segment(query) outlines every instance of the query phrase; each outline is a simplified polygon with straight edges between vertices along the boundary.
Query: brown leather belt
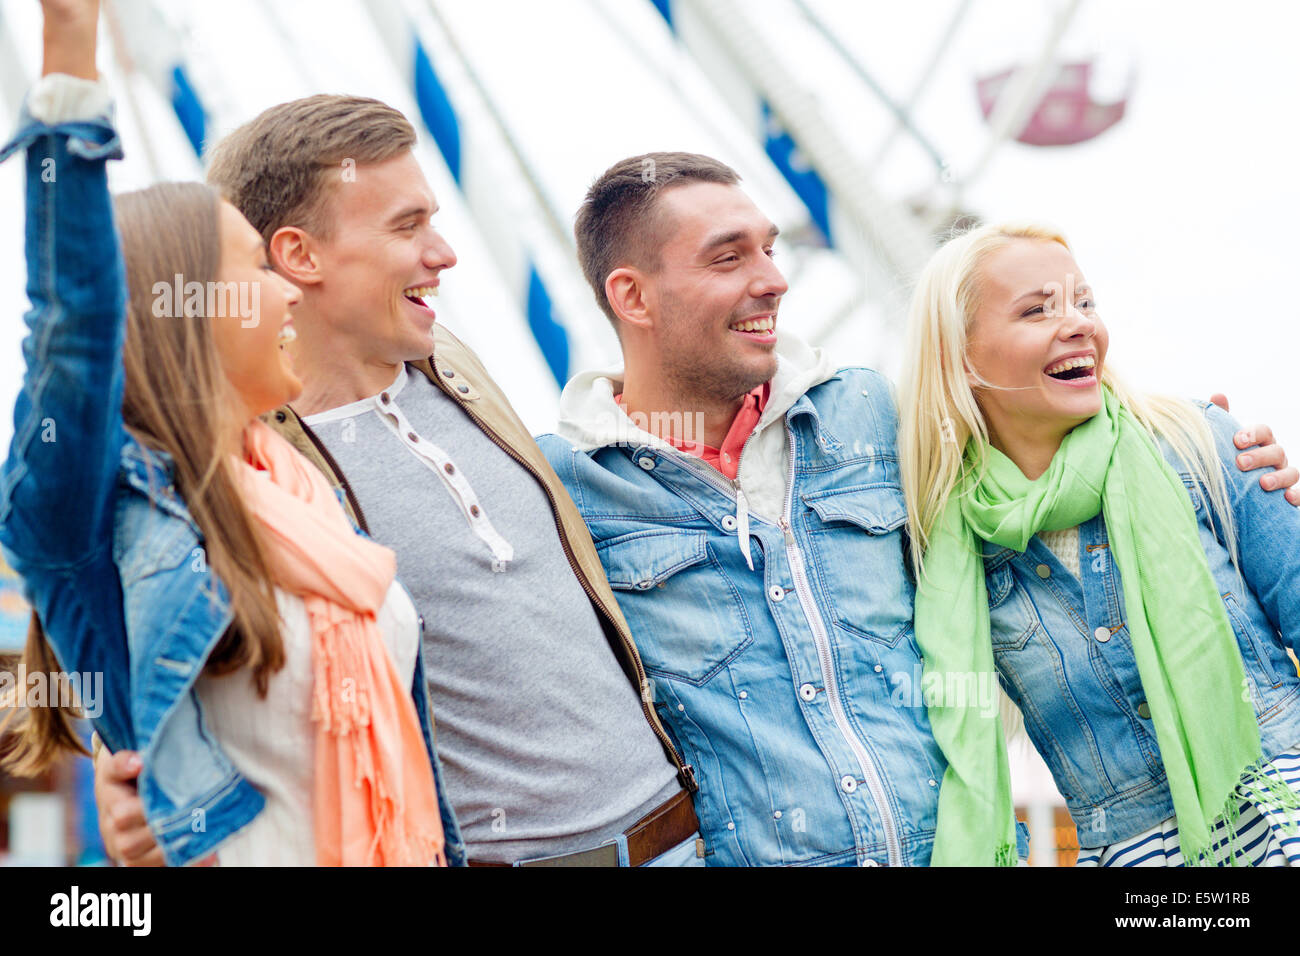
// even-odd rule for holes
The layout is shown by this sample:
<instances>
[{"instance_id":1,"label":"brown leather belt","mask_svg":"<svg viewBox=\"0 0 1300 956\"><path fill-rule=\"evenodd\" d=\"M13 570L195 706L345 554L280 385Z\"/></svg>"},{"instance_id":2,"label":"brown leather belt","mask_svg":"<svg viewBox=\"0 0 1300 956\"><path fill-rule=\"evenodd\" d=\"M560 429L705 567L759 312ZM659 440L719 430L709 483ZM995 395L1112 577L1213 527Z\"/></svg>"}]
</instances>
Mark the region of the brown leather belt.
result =
<instances>
[{"instance_id":1,"label":"brown leather belt","mask_svg":"<svg viewBox=\"0 0 1300 956\"><path fill-rule=\"evenodd\" d=\"M624 831L627 843L629 865L634 867L643 865L685 841L698 831L699 825L690 796L684 791L679 791L676 795L637 821ZM543 866L618 867L618 851L616 843L609 843L592 849L520 862L518 866ZM514 864L469 860L470 867L508 867Z\"/></svg>"}]
</instances>

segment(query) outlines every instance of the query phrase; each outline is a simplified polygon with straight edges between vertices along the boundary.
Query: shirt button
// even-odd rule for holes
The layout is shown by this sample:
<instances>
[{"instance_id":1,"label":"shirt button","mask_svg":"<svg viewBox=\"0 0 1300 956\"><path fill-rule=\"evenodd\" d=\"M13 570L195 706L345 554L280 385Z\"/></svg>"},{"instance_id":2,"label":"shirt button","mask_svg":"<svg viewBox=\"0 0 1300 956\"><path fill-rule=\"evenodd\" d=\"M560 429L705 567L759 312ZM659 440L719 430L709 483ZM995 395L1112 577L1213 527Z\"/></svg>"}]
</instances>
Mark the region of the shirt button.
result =
<instances>
[{"instance_id":1,"label":"shirt button","mask_svg":"<svg viewBox=\"0 0 1300 956\"><path fill-rule=\"evenodd\" d=\"M799 693L802 699L806 701L812 701L816 694L816 689L811 683L804 683L799 689Z\"/></svg>"},{"instance_id":2,"label":"shirt button","mask_svg":"<svg viewBox=\"0 0 1300 956\"><path fill-rule=\"evenodd\" d=\"M785 589L780 585L773 584L769 589L769 597L774 602L779 602L783 600L785 592Z\"/></svg>"},{"instance_id":3,"label":"shirt button","mask_svg":"<svg viewBox=\"0 0 1300 956\"><path fill-rule=\"evenodd\" d=\"M1112 633L1108 627L1101 626L1095 629L1094 636L1097 641L1103 643L1107 642L1111 639Z\"/></svg>"},{"instance_id":4,"label":"shirt button","mask_svg":"<svg viewBox=\"0 0 1300 956\"><path fill-rule=\"evenodd\" d=\"M454 465L447 463L444 467L445 472L452 475L455 471Z\"/></svg>"},{"instance_id":5,"label":"shirt button","mask_svg":"<svg viewBox=\"0 0 1300 956\"><path fill-rule=\"evenodd\" d=\"M636 583L637 589L643 590L647 590L651 587L653 582L650 580L642 580Z\"/></svg>"},{"instance_id":6,"label":"shirt button","mask_svg":"<svg viewBox=\"0 0 1300 956\"><path fill-rule=\"evenodd\" d=\"M932 778L928 780L928 785L932 788L937 786L937 781Z\"/></svg>"},{"instance_id":7,"label":"shirt button","mask_svg":"<svg viewBox=\"0 0 1300 956\"><path fill-rule=\"evenodd\" d=\"M857 782L855 778L850 775L846 775L841 778L840 785L843 791L847 793L851 793L855 791L857 786Z\"/></svg>"},{"instance_id":8,"label":"shirt button","mask_svg":"<svg viewBox=\"0 0 1300 956\"><path fill-rule=\"evenodd\" d=\"M1040 578L1046 579L1050 577L1051 571L1047 565L1043 564L1039 564L1036 568L1036 572Z\"/></svg>"},{"instance_id":9,"label":"shirt button","mask_svg":"<svg viewBox=\"0 0 1300 956\"><path fill-rule=\"evenodd\" d=\"M883 670L882 665L876 664L873 669L875 673L879 673Z\"/></svg>"},{"instance_id":10,"label":"shirt button","mask_svg":"<svg viewBox=\"0 0 1300 956\"><path fill-rule=\"evenodd\" d=\"M741 690L738 695L741 700L747 699L748 696L747 691Z\"/></svg>"},{"instance_id":11,"label":"shirt button","mask_svg":"<svg viewBox=\"0 0 1300 956\"><path fill-rule=\"evenodd\" d=\"M729 532L735 531L738 525L737 518L733 515L727 515L722 518L721 523L723 529Z\"/></svg>"},{"instance_id":12,"label":"shirt button","mask_svg":"<svg viewBox=\"0 0 1300 956\"><path fill-rule=\"evenodd\" d=\"M1139 717L1150 720L1151 716L1150 708L1147 702L1145 701L1139 703L1136 709Z\"/></svg>"},{"instance_id":13,"label":"shirt button","mask_svg":"<svg viewBox=\"0 0 1300 956\"><path fill-rule=\"evenodd\" d=\"M878 862L874 860L868 859L862 865L866 867L875 867L879 866Z\"/></svg>"},{"instance_id":14,"label":"shirt button","mask_svg":"<svg viewBox=\"0 0 1300 956\"><path fill-rule=\"evenodd\" d=\"M735 823L730 821L727 824L727 828L730 832L735 830Z\"/></svg>"},{"instance_id":15,"label":"shirt button","mask_svg":"<svg viewBox=\"0 0 1300 956\"><path fill-rule=\"evenodd\" d=\"M456 375L453 370L449 368L445 368L442 372L443 375L448 378L452 378Z\"/></svg>"},{"instance_id":16,"label":"shirt button","mask_svg":"<svg viewBox=\"0 0 1300 956\"><path fill-rule=\"evenodd\" d=\"M468 385L463 384L456 387L458 391L463 394L467 394L470 390Z\"/></svg>"},{"instance_id":17,"label":"shirt button","mask_svg":"<svg viewBox=\"0 0 1300 956\"><path fill-rule=\"evenodd\" d=\"M384 392L380 396L382 404L388 404L390 401L390 397L388 393Z\"/></svg>"},{"instance_id":18,"label":"shirt button","mask_svg":"<svg viewBox=\"0 0 1300 956\"><path fill-rule=\"evenodd\" d=\"M416 433L412 432L408 432L407 437L412 443L418 442L419 439Z\"/></svg>"},{"instance_id":19,"label":"shirt button","mask_svg":"<svg viewBox=\"0 0 1300 956\"><path fill-rule=\"evenodd\" d=\"M470 512L472 516L476 518L479 517L481 512L479 507L476 505L472 505L470 508Z\"/></svg>"},{"instance_id":20,"label":"shirt button","mask_svg":"<svg viewBox=\"0 0 1300 956\"><path fill-rule=\"evenodd\" d=\"M638 465L643 469L647 471L653 470L655 463L653 458L648 457L643 457L638 460Z\"/></svg>"},{"instance_id":21,"label":"shirt button","mask_svg":"<svg viewBox=\"0 0 1300 956\"><path fill-rule=\"evenodd\" d=\"M774 819L778 820L782 818L782 811L776 810L774 813Z\"/></svg>"}]
</instances>

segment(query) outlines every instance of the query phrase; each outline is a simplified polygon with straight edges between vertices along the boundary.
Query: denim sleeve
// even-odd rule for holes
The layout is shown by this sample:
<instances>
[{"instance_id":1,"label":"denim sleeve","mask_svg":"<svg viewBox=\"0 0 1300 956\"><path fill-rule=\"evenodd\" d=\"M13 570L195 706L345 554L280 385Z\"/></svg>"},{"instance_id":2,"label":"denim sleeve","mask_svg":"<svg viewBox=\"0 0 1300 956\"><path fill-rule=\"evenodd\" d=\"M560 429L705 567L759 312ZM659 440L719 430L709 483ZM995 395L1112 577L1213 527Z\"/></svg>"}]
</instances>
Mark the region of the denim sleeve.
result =
<instances>
[{"instance_id":1,"label":"denim sleeve","mask_svg":"<svg viewBox=\"0 0 1300 956\"><path fill-rule=\"evenodd\" d=\"M1300 654L1300 510L1289 504L1281 492L1266 492L1259 486L1260 472L1243 473L1235 459L1239 453L1232 440L1241 426L1227 413L1212 404L1205 411L1222 464L1234 521L1241 570L1246 583L1259 601L1270 621L1289 647Z\"/></svg>"},{"instance_id":2,"label":"denim sleeve","mask_svg":"<svg viewBox=\"0 0 1300 956\"><path fill-rule=\"evenodd\" d=\"M14 409L13 439L0 476L0 540L19 570L73 568L111 547L114 490L124 432L121 413L123 389L122 349L126 301L124 270L107 184L106 161L122 156L118 138L108 116L50 126L37 121L24 108L17 135L0 153L0 160L26 148L26 231L27 293L32 307L24 316L29 332L22 344L26 371Z\"/></svg>"}]
</instances>

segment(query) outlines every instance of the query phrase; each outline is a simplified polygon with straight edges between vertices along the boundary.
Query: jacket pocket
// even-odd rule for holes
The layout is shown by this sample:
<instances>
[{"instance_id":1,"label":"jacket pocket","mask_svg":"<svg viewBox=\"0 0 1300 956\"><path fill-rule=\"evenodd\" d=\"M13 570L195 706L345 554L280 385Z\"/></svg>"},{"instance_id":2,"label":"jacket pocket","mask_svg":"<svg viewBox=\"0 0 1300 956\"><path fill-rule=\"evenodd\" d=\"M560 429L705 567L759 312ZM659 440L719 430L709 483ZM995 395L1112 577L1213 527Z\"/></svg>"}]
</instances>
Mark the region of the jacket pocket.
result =
<instances>
[{"instance_id":1,"label":"jacket pocket","mask_svg":"<svg viewBox=\"0 0 1300 956\"><path fill-rule=\"evenodd\" d=\"M596 548L648 673L700 685L708 681L753 641L752 627L741 594L709 544L707 532L667 529L635 532L598 543Z\"/></svg>"},{"instance_id":2,"label":"jacket pocket","mask_svg":"<svg viewBox=\"0 0 1300 956\"><path fill-rule=\"evenodd\" d=\"M903 526L907 520L902 489L889 483L836 489L803 495L802 499L811 512L804 516L816 573L836 625L849 632L894 648L912 627L914 586L907 573Z\"/></svg>"},{"instance_id":3,"label":"jacket pocket","mask_svg":"<svg viewBox=\"0 0 1300 956\"><path fill-rule=\"evenodd\" d=\"M1249 618L1245 610L1239 605L1235 596L1231 591L1222 595L1226 610L1235 633L1243 658L1243 663L1247 670L1251 671L1251 656L1246 655L1249 650L1263 675L1267 684L1273 687L1280 686L1281 679L1273 665L1272 657Z\"/></svg>"},{"instance_id":4,"label":"jacket pocket","mask_svg":"<svg viewBox=\"0 0 1300 956\"><path fill-rule=\"evenodd\" d=\"M990 616L990 640L996 650L1020 650L1026 645L1039 623L1038 616L1032 604L1017 583L1010 561L1004 561L1000 566L986 573L986 586Z\"/></svg>"}]
</instances>

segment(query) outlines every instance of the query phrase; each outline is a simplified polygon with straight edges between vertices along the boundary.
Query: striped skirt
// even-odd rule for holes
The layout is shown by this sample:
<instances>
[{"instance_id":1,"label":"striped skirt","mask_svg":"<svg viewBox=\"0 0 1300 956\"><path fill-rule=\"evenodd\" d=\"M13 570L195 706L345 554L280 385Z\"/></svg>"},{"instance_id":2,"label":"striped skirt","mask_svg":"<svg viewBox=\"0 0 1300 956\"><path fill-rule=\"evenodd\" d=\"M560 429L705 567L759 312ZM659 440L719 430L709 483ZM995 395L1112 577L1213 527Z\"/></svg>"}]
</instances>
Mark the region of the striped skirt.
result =
<instances>
[{"instance_id":1,"label":"striped skirt","mask_svg":"<svg viewBox=\"0 0 1300 956\"><path fill-rule=\"evenodd\" d=\"M1238 786L1239 816L1236 822L1236 864L1229 862L1230 842L1224 820L1217 821L1211 834L1218 866L1300 866L1300 813L1271 806L1265 794L1256 794L1244 785ZM1133 837L1101 848L1081 849L1076 865L1112 867L1159 866L1183 866L1176 818L1172 817ZM1300 748L1293 748L1280 754L1265 767L1266 774L1285 781L1292 791L1300 795Z\"/></svg>"}]
</instances>

